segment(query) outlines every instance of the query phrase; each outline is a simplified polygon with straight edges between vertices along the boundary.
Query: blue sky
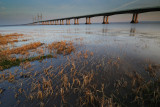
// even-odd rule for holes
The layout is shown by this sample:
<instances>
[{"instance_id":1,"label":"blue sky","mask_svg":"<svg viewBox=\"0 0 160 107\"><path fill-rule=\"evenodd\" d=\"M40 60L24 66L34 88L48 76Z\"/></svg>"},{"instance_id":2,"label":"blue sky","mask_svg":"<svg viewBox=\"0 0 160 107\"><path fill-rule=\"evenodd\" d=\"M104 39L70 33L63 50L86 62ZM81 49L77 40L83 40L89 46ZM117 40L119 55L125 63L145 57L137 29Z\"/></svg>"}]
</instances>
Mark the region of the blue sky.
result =
<instances>
[{"instance_id":1,"label":"blue sky","mask_svg":"<svg viewBox=\"0 0 160 107\"><path fill-rule=\"evenodd\" d=\"M11 24L18 24L32 22L32 18L33 16L39 14L37 13L42 13L43 15L43 19L51 19L64 17L75 16L90 14L106 12L112 11L129 9L147 7L151 7L160 6L160 0L0 0L0 25ZM159 17L160 15L159 16L156 12L157 16L155 14L154 17Z\"/></svg>"}]
</instances>

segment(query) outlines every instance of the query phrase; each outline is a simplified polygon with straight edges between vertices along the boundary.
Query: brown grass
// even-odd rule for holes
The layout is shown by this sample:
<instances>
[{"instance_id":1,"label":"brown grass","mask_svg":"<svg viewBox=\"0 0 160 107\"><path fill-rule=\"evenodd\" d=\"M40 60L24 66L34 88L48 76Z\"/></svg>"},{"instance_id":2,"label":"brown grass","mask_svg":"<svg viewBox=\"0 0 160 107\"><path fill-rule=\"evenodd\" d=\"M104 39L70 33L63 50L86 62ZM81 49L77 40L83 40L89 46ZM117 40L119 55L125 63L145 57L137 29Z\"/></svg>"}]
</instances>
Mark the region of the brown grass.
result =
<instances>
[{"instance_id":1,"label":"brown grass","mask_svg":"<svg viewBox=\"0 0 160 107\"><path fill-rule=\"evenodd\" d=\"M54 49L55 49L57 54L61 54L65 55L69 54L73 51L75 50L75 49L72 42L71 41L68 43L65 41L62 41L58 42L54 42L48 45L48 47L51 53L53 50Z\"/></svg>"},{"instance_id":2,"label":"brown grass","mask_svg":"<svg viewBox=\"0 0 160 107\"><path fill-rule=\"evenodd\" d=\"M18 38L22 36L23 36L23 34L14 33L5 35L0 34L0 45L8 45L6 44L11 43L18 42Z\"/></svg>"},{"instance_id":3,"label":"brown grass","mask_svg":"<svg viewBox=\"0 0 160 107\"><path fill-rule=\"evenodd\" d=\"M15 76L10 73L9 74L8 81L10 82L14 81L15 77Z\"/></svg>"},{"instance_id":4,"label":"brown grass","mask_svg":"<svg viewBox=\"0 0 160 107\"><path fill-rule=\"evenodd\" d=\"M29 50L34 49L42 45L44 45L40 42L35 42L33 43L32 43L25 45L22 46L17 48L9 49L3 51L2 50L0 54L2 54L3 56L3 54L7 55L14 54L23 54L27 52Z\"/></svg>"}]
</instances>

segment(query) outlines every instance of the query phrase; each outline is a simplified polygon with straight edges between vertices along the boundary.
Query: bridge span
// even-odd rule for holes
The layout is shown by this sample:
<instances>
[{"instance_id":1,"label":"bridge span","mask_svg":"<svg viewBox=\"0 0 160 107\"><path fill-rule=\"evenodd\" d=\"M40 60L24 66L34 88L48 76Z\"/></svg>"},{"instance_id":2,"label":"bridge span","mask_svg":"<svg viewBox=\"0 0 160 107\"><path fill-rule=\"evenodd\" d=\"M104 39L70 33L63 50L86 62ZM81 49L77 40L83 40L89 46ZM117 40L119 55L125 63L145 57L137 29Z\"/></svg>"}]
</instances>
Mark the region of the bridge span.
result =
<instances>
[{"instance_id":1,"label":"bridge span","mask_svg":"<svg viewBox=\"0 0 160 107\"><path fill-rule=\"evenodd\" d=\"M39 21L31 23L32 24L48 25L64 25L64 20L66 20L65 23L66 21L66 25L70 25L70 20L74 19L72 20L74 20L74 24L76 25L79 24L79 19L82 18L86 18L86 23L84 24L91 24L91 18L94 17L103 16L102 24L108 24L109 22L109 20L108 20L110 16L114 15L123 14L133 14L131 21L131 23L138 23L138 14L149 12L151 12L160 11L160 7L156 7L152 8L142 8L138 9L126 10L118 11L103 13L96 14L86 15L81 16L69 17L56 19L48 20Z\"/></svg>"}]
</instances>

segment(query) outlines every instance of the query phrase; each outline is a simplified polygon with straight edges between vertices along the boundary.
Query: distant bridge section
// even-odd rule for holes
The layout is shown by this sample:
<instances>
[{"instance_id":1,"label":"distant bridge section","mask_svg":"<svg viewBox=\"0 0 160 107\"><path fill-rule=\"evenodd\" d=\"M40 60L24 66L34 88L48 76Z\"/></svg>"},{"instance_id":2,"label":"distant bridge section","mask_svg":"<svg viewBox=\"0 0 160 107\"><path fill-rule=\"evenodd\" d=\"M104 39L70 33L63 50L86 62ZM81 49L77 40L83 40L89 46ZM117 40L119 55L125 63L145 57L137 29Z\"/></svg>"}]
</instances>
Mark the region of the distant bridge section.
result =
<instances>
[{"instance_id":1,"label":"distant bridge section","mask_svg":"<svg viewBox=\"0 0 160 107\"><path fill-rule=\"evenodd\" d=\"M86 18L86 24L91 24L91 18L94 17L103 16L103 20L102 24L108 24L109 22L108 20L109 16L121 14L133 14L131 21L131 23L138 23L138 14L144 13L147 12L151 12L160 11L160 7L156 7L152 8L143 8L139 9L125 10L112 12L102 13L96 14L86 15L80 16L70 17L55 19L49 20L39 21L31 23L32 24L48 25L64 25L64 20L66 20L65 23L66 21L66 25L70 25L70 19L71 21L73 18L74 21L75 26L77 24L79 24L79 19L82 18Z\"/></svg>"}]
</instances>

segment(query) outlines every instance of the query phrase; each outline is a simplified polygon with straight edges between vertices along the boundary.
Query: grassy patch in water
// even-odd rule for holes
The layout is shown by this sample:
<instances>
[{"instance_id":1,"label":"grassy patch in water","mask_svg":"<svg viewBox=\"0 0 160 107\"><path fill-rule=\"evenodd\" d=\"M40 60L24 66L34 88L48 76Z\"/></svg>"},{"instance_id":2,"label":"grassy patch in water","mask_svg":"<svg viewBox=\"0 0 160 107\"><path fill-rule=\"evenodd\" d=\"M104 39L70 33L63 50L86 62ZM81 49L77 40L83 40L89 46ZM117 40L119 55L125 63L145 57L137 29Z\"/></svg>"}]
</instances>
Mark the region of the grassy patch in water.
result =
<instances>
[{"instance_id":1,"label":"grassy patch in water","mask_svg":"<svg viewBox=\"0 0 160 107\"><path fill-rule=\"evenodd\" d=\"M32 57L24 60L23 62L28 61L29 61L42 60L48 58L53 58L54 56L50 54L42 56L40 56Z\"/></svg>"},{"instance_id":2,"label":"grassy patch in water","mask_svg":"<svg viewBox=\"0 0 160 107\"><path fill-rule=\"evenodd\" d=\"M20 59L13 60L5 59L6 60L2 60L0 63L0 70L2 70L10 68L13 66L15 66L19 65L21 61L20 60Z\"/></svg>"},{"instance_id":3,"label":"grassy patch in water","mask_svg":"<svg viewBox=\"0 0 160 107\"><path fill-rule=\"evenodd\" d=\"M28 58L21 60L23 59L15 59L13 60L9 59L5 59L1 61L0 62L0 70L2 70L10 68L14 66L19 66L21 62L32 61L38 60L42 60L48 58L53 58L54 56L50 54L49 55L39 56Z\"/></svg>"}]
</instances>

